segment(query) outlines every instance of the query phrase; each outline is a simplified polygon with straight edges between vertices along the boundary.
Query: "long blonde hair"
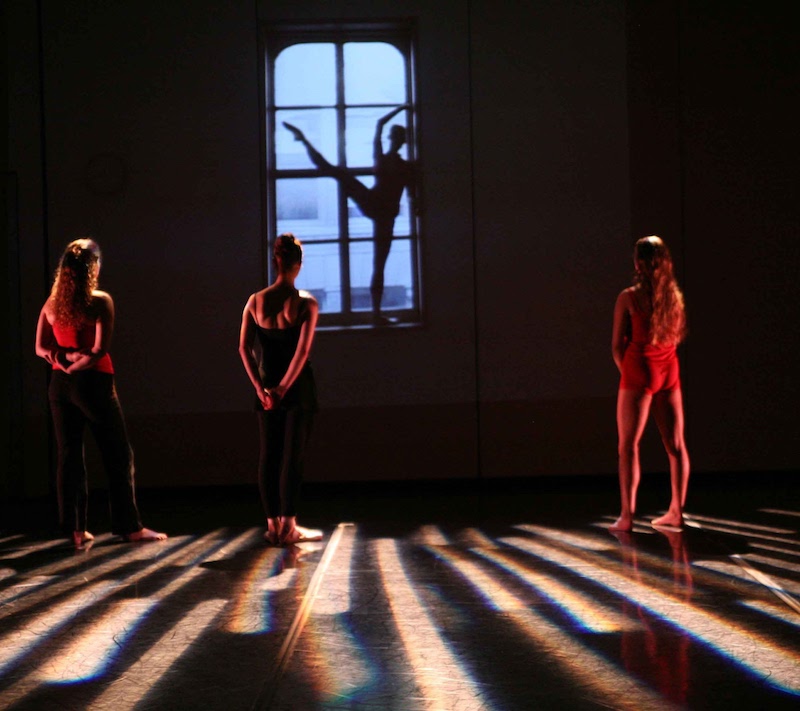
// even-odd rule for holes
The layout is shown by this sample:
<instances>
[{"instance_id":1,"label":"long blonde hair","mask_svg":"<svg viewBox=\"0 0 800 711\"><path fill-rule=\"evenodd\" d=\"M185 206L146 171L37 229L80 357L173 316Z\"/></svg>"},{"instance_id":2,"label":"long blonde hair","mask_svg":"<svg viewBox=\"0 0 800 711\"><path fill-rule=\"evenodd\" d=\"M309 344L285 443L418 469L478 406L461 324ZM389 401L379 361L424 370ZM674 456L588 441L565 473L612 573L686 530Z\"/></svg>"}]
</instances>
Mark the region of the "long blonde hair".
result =
<instances>
[{"instance_id":1,"label":"long blonde hair","mask_svg":"<svg viewBox=\"0 0 800 711\"><path fill-rule=\"evenodd\" d=\"M685 337L687 331L684 298L675 278L672 258L669 250L661 238L653 235L641 238L635 243L634 254L637 270L635 280L640 289L640 293L651 311L650 326L651 343L658 345L678 345Z\"/></svg>"},{"instance_id":2,"label":"long blonde hair","mask_svg":"<svg viewBox=\"0 0 800 711\"><path fill-rule=\"evenodd\" d=\"M51 291L51 297L54 310L54 319L57 324L67 327L76 327L92 319L93 292L97 289L101 255L99 246L92 239L84 238L71 242L66 248L59 262Z\"/></svg>"}]
</instances>

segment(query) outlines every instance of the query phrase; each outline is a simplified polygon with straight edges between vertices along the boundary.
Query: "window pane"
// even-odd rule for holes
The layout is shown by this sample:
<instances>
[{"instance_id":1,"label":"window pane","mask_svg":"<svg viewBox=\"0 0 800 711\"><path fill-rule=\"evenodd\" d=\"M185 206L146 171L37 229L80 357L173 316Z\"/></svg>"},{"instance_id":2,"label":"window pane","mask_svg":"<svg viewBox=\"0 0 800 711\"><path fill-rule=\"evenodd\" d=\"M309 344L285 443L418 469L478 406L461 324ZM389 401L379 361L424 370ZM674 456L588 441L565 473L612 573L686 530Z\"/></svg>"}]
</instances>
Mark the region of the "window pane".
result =
<instances>
[{"instance_id":1,"label":"window pane","mask_svg":"<svg viewBox=\"0 0 800 711\"><path fill-rule=\"evenodd\" d=\"M338 135L335 110L330 109L308 109L304 110L294 110L276 111L275 139L276 165L277 170L292 169L307 169L315 168L305 147L301 142L294 139L293 135L282 123L287 122L300 130L315 149L327 160L333 164L337 164L337 149Z\"/></svg>"},{"instance_id":2,"label":"window pane","mask_svg":"<svg viewBox=\"0 0 800 711\"><path fill-rule=\"evenodd\" d=\"M335 104L335 52L334 45L329 43L292 44L276 57L274 75L275 101L277 106L331 106Z\"/></svg>"},{"instance_id":3,"label":"window pane","mask_svg":"<svg viewBox=\"0 0 800 711\"><path fill-rule=\"evenodd\" d=\"M413 288L411 248L409 240L394 240L384 272L384 291L382 303L382 311L409 309L413 307ZM353 311L370 311L372 307L369 287L372 279L373 263L373 243L369 241L353 243L350 247L351 303Z\"/></svg>"},{"instance_id":4,"label":"window pane","mask_svg":"<svg viewBox=\"0 0 800 711\"><path fill-rule=\"evenodd\" d=\"M315 297L319 303L320 311L326 313L341 312L341 284L340 261L340 248L338 244L313 244L303 243L303 265L296 281L297 288L310 291ZM304 236L297 233L298 238L303 242Z\"/></svg>"},{"instance_id":5,"label":"window pane","mask_svg":"<svg viewBox=\"0 0 800 711\"><path fill-rule=\"evenodd\" d=\"M373 148L373 142L378 120L389 112L392 108L382 107L380 108L370 108L348 109L346 113L346 127L345 136L346 162L349 167L372 167L374 163ZM384 128L382 132L382 146L384 152L388 150L389 144L388 137L392 125L398 124L407 129L405 112L401 112L390 121ZM402 157L407 159L406 144L398 151Z\"/></svg>"},{"instance_id":6,"label":"window pane","mask_svg":"<svg viewBox=\"0 0 800 711\"><path fill-rule=\"evenodd\" d=\"M373 233L373 225L372 220L364 215L352 199L348 199L347 203L348 217L348 230L351 238L366 237L372 237ZM357 179L369 189L374 185L374 176L357 176Z\"/></svg>"},{"instance_id":7,"label":"window pane","mask_svg":"<svg viewBox=\"0 0 800 711\"><path fill-rule=\"evenodd\" d=\"M344 51L345 104L404 104L407 100L405 80L405 63L402 54L392 45L381 42L363 42L359 43L345 43Z\"/></svg>"},{"instance_id":8,"label":"window pane","mask_svg":"<svg viewBox=\"0 0 800 711\"><path fill-rule=\"evenodd\" d=\"M276 180L277 233L292 232L302 241L332 239L339 239L338 205L338 194L336 182L329 178L283 178Z\"/></svg>"}]
</instances>

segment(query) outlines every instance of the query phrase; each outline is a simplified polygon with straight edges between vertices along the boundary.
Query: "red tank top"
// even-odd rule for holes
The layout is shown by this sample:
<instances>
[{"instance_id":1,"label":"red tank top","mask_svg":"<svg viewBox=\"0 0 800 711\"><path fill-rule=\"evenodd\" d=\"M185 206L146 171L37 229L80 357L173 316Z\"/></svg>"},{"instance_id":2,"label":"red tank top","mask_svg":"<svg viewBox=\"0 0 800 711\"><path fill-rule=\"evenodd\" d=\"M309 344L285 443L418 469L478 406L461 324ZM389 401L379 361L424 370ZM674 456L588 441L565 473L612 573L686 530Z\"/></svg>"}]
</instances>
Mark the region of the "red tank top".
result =
<instances>
[{"instance_id":1,"label":"red tank top","mask_svg":"<svg viewBox=\"0 0 800 711\"><path fill-rule=\"evenodd\" d=\"M56 324L52 326L54 336L59 346L66 348L88 349L93 347L95 339L95 325L90 323L79 327L63 327ZM113 374L114 372L112 361L110 356L107 352L89 369L104 373ZM54 365L53 370L61 370L58 366Z\"/></svg>"}]
</instances>

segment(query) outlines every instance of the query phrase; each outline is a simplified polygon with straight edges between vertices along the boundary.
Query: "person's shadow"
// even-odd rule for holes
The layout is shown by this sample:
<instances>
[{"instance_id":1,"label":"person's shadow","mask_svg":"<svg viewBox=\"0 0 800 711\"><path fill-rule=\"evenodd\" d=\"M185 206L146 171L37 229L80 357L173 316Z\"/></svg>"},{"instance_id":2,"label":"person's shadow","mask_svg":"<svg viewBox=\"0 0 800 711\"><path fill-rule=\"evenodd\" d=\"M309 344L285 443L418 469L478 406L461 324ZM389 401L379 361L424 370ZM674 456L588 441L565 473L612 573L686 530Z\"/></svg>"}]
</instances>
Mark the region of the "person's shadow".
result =
<instances>
[{"instance_id":1,"label":"person's shadow","mask_svg":"<svg viewBox=\"0 0 800 711\"><path fill-rule=\"evenodd\" d=\"M415 200L415 178L413 165L399 155L400 148L407 142L406 128L398 124L393 125L389 132L389 150L384 153L382 141L385 125L408 106L402 104L377 120L373 146L375 181L373 188L368 188L345 168L331 164L312 145L301 130L292 124L284 122L284 127L291 132L295 139L303 144L312 162L324 176L336 179L343 188L347 196L353 200L363 215L372 220L374 245L373 272L370 286L373 320L376 325L386 325L393 322L382 315L381 309L384 289L384 273L393 237L395 220L399 212L403 190L408 189L413 204Z\"/></svg>"}]
</instances>

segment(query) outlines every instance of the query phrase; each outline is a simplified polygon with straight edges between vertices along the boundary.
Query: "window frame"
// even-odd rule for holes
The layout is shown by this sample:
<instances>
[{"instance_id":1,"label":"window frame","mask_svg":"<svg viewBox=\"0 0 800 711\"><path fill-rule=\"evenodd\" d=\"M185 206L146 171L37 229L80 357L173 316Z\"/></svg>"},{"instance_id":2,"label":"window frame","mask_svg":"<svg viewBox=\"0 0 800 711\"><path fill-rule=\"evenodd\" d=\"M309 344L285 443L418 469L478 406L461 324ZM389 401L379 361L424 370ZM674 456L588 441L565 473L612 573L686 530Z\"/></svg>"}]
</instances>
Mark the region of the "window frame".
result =
<instances>
[{"instance_id":1,"label":"window frame","mask_svg":"<svg viewBox=\"0 0 800 711\"><path fill-rule=\"evenodd\" d=\"M407 117L407 159L413 166L419 166L416 106L416 27L412 20L381 22L296 24L290 23L271 23L263 27L261 55L263 59L260 91L262 144L262 166L263 234L268 235L263 256L263 270L270 282L275 276L271 256L270 246L277 235L277 181L282 178L320 178L317 168L277 169L275 133L277 112L295 107L275 104L274 74L276 58L282 51L295 44L312 43L331 43L335 45L336 59L336 99L334 105L296 107L304 109L332 109L336 112L337 132L337 153L334 164L344 165L346 114L348 109L364 107L375 108L381 104L346 104L344 100L343 63L343 45L352 42L382 42L393 45L404 57L406 93L409 106ZM339 249L339 267L341 286L341 312L320 312L319 327L326 329L342 329L375 326L371 310L352 311L350 261L350 246L357 243L373 243L373 236L351 237L349 233L348 198L341 186L337 184L338 236L328 240L312 240L308 244L337 244ZM411 308L383 311L397 327L422 324L422 295L419 205L422 175L416 169L414 191L407 191L410 210L408 217L409 234L393 238L393 242L408 240L411 260ZM374 167L348 169L356 177L375 176Z\"/></svg>"}]
</instances>

